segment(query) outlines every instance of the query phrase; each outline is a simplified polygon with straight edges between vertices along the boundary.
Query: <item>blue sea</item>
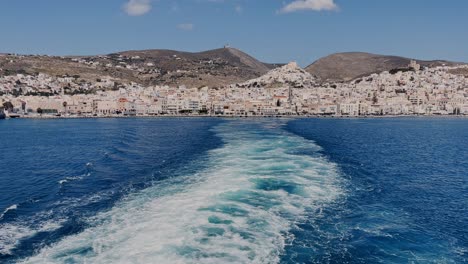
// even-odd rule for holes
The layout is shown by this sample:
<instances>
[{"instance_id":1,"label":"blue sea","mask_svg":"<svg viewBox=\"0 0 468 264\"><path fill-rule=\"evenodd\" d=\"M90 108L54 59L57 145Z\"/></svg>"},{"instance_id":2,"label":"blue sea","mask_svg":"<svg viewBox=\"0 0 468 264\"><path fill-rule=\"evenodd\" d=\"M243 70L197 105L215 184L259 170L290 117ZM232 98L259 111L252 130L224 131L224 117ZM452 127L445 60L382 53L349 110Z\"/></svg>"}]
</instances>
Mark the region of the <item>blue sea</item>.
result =
<instances>
[{"instance_id":1,"label":"blue sea","mask_svg":"<svg viewBox=\"0 0 468 264\"><path fill-rule=\"evenodd\" d=\"M0 120L0 263L468 263L468 123L466 119L428 118L342 119L236 119L182 118L136 119Z\"/></svg>"}]
</instances>

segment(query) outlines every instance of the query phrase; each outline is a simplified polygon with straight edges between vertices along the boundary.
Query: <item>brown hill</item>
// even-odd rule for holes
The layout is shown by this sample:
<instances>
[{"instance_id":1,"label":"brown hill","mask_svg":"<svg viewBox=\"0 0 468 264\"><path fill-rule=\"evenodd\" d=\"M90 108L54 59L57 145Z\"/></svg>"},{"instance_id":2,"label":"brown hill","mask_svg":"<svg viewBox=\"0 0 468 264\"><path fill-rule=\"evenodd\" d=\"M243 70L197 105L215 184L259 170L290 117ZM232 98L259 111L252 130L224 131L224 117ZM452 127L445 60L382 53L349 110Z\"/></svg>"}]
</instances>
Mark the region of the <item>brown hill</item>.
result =
<instances>
[{"instance_id":1,"label":"brown hill","mask_svg":"<svg viewBox=\"0 0 468 264\"><path fill-rule=\"evenodd\" d=\"M128 51L99 56L65 57L43 56L16 56L12 55L0 56L0 75L22 73L31 74L44 73L55 76L60 75L79 76L83 80L92 82L104 76L109 76L122 82L134 82L146 85L168 85L172 86L183 85L192 87L207 86L214 87L244 81L261 76L277 65L263 63L243 52L233 48L224 48L195 53L166 50L154 50Z\"/></svg>"},{"instance_id":2,"label":"brown hill","mask_svg":"<svg viewBox=\"0 0 468 264\"><path fill-rule=\"evenodd\" d=\"M348 81L375 73L379 73L385 71L389 71L393 69L408 67L412 59L395 56L389 56L358 52L349 52L345 53L341 53L333 54L318 60L305 68L308 72L324 81ZM436 60L438 61L428 61L416 60L421 66L430 67L440 66L444 64L449 65L456 64L451 62Z\"/></svg>"}]
</instances>

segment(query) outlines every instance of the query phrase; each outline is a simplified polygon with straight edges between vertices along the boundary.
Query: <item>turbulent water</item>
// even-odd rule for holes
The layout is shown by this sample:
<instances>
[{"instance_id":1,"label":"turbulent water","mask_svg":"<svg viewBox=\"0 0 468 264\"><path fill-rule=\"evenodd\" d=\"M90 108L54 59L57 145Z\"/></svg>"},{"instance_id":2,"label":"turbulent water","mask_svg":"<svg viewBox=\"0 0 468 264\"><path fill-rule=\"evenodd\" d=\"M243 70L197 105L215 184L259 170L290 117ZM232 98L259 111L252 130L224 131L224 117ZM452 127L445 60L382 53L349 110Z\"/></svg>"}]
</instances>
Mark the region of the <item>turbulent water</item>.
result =
<instances>
[{"instance_id":1,"label":"turbulent water","mask_svg":"<svg viewBox=\"0 0 468 264\"><path fill-rule=\"evenodd\" d=\"M388 263L462 263L467 261L467 187L468 175L467 134L468 124L463 120L398 119L394 120L293 120L148 119L104 119L100 120L8 120L0 123L0 129L5 132L1 142L3 157L0 162L0 262L43 263Z\"/></svg>"}]
</instances>

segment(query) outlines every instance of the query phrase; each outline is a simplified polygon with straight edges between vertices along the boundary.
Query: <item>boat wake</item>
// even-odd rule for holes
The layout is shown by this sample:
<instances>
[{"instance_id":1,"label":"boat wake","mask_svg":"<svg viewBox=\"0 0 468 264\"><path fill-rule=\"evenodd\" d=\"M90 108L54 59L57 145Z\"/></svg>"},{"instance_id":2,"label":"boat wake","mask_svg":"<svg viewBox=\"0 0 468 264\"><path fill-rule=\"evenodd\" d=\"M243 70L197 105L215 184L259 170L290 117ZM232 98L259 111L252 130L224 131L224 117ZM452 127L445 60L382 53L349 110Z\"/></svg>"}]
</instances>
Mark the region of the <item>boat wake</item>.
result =
<instances>
[{"instance_id":1,"label":"boat wake","mask_svg":"<svg viewBox=\"0 0 468 264\"><path fill-rule=\"evenodd\" d=\"M25 263L221 263L229 262L242 263L278 263L286 245L295 239L289 231L310 216L310 211L316 211L342 195L341 180L336 166L319 154L320 148L314 143L280 129L271 121L259 122L234 121L221 124L214 130L224 143L221 148L210 151L207 157L199 159L192 166L204 167L198 172L168 179L153 186L128 196L111 209L88 220L90 227L78 234L66 237L54 245L44 248L36 255L25 260Z\"/></svg>"}]
</instances>

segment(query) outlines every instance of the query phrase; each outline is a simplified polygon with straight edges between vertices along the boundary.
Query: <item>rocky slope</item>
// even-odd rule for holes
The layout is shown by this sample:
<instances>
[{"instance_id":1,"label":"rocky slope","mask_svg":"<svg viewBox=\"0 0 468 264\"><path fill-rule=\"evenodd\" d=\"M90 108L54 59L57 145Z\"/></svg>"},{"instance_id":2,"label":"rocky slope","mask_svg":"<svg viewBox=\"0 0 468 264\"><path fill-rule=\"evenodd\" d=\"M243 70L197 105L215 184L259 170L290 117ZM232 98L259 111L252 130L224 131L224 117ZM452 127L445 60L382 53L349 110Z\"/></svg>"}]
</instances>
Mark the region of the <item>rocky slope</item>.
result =
<instances>
[{"instance_id":1,"label":"rocky slope","mask_svg":"<svg viewBox=\"0 0 468 264\"><path fill-rule=\"evenodd\" d=\"M320 59L305 68L308 72L324 81L335 81L339 82L344 81L350 81L357 78L367 76L374 73L378 73L398 68L403 68L408 67L412 59L395 56L389 56L357 52L350 52L346 53L337 53ZM426 61L416 60L417 63L426 67L432 67L446 65L454 65L455 63L444 61Z\"/></svg>"},{"instance_id":2,"label":"rocky slope","mask_svg":"<svg viewBox=\"0 0 468 264\"><path fill-rule=\"evenodd\" d=\"M239 50L227 47L219 49L193 53L168 50L151 50L129 51L97 56L70 56L64 57L48 56L0 54L0 77L22 73L26 75L37 75L42 73L52 77L73 77L74 82L78 85L82 83L91 86L104 79L115 82L114 88L118 88L120 84L134 82L144 86L155 85L166 85L174 87L182 85L189 87L220 87L236 83L243 86L254 86L273 87L287 83L297 87L314 85L318 83L331 82L346 82L375 73L408 67L411 59L394 56L387 56L356 52L334 54L320 59L307 67L305 71L294 64L279 68L279 64L266 64ZM454 65L455 63L444 61L416 61L423 66L430 67L445 65ZM468 75L465 71L456 74ZM275 68L267 76L263 75Z\"/></svg>"},{"instance_id":3,"label":"rocky slope","mask_svg":"<svg viewBox=\"0 0 468 264\"><path fill-rule=\"evenodd\" d=\"M173 86L184 85L192 87L206 86L215 87L248 80L260 76L277 65L263 63L243 52L233 48L223 48L209 51L195 53L166 50L155 50L129 51L99 56L65 57L41 56L32 56L0 55L0 76L22 73L31 75L41 73L53 76L77 76L85 82L94 82L98 79L106 76L123 83L134 82L144 85L168 85Z\"/></svg>"}]
</instances>

